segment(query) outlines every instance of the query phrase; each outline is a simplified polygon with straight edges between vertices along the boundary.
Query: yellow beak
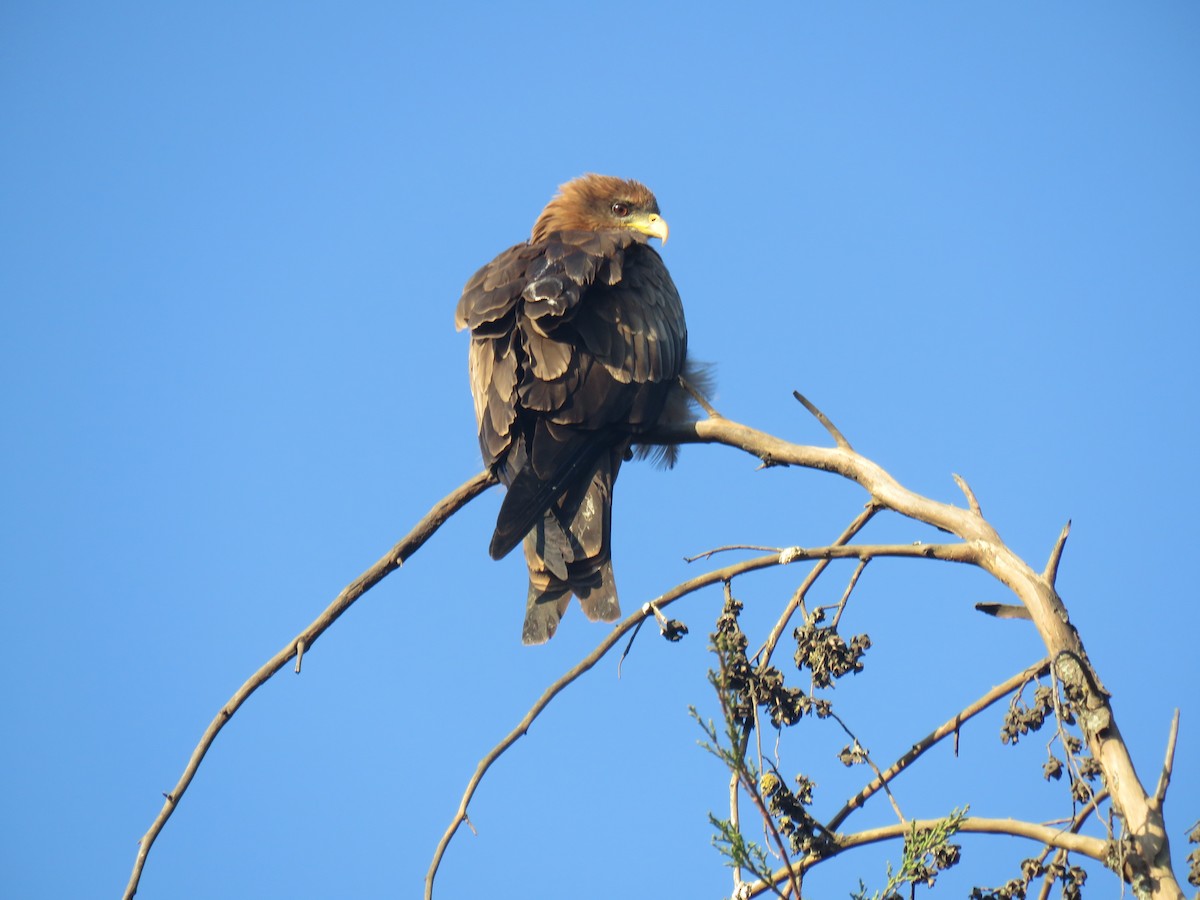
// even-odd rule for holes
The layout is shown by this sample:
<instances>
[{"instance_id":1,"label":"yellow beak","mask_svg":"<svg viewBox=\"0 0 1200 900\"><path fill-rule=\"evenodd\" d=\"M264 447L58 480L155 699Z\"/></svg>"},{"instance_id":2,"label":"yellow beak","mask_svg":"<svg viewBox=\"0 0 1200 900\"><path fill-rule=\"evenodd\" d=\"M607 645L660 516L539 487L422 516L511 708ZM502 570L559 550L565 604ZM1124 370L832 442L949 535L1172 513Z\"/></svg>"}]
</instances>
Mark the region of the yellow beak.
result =
<instances>
[{"instance_id":1,"label":"yellow beak","mask_svg":"<svg viewBox=\"0 0 1200 900\"><path fill-rule=\"evenodd\" d=\"M660 216L655 213L632 220L629 226L650 237L657 237L665 244L668 238L669 230L667 222Z\"/></svg>"}]
</instances>

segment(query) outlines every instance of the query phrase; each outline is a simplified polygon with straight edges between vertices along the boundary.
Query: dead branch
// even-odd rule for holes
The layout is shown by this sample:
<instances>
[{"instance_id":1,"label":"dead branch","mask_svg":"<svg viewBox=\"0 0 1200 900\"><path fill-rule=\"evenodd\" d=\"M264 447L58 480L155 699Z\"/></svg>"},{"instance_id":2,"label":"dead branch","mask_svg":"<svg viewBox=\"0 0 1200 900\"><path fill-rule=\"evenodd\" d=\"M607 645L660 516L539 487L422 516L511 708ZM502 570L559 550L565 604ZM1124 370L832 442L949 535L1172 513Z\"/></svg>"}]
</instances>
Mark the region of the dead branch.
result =
<instances>
[{"instance_id":1,"label":"dead branch","mask_svg":"<svg viewBox=\"0 0 1200 900\"><path fill-rule=\"evenodd\" d=\"M1179 708L1175 709L1168 735L1166 749L1162 769L1153 799L1154 805L1161 811L1171 779L1180 719Z\"/></svg>"},{"instance_id":2,"label":"dead branch","mask_svg":"<svg viewBox=\"0 0 1200 900\"><path fill-rule=\"evenodd\" d=\"M825 827L830 831L834 831L855 811L861 808L870 797L914 762L926 751L951 734L957 734L963 724L1012 692L1032 680L1048 673L1050 666L1049 658L1028 667L990 690L919 741L877 778L868 784L844 805L842 809L829 820Z\"/></svg>"},{"instance_id":3,"label":"dead branch","mask_svg":"<svg viewBox=\"0 0 1200 900\"><path fill-rule=\"evenodd\" d=\"M889 785L890 779L886 778L872 759L868 750L859 740L857 736L845 723L842 718L830 710L829 716L835 720L842 729L852 739L854 748L862 753L862 757L867 763L876 776L875 783L879 784L885 792L901 825L908 823L900 808L898 801L890 789Z\"/></svg>"},{"instance_id":4,"label":"dead branch","mask_svg":"<svg viewBox=\"0 0 1200 900\"><path fill-rule=\"evenodd\" d=\"M1043 573L1043 577L1052 587L1056 584L1057 573L1061 558L1071 527L1071 521L1068 520L1055 543Z\"/></svg>"},{"instance_id":5,"label":"dead branch","mask_svg":"<svg viewBox=\"0 0 1200 900\"><path fill-rule=\"evenodd\" d=\"M1072 833L1078 833L1086 821L1098 808L1101 802L1108 797L1108 792L1105 788L1094 795L1070 821L1068 830ZM1041 889L1039 893L1039 900L1046 900L1054 883L1055 879L1051 873L1047 872ZM1054 848L1048 844L1039 856L1035 858L1039 865L1044 863L1046 859ZM1056 854L1056 858L1065 856L1067 851L1059 849Z\"/></svg>"},{"instance_id":6,"label":"dead branch","mask_svg":"<svg viewBox=\"0 0 1200 900\"><path fill-rule=\"evenodd\" d=\"M967 817L958 825L957 832L991 834L1025 838L1083 855L1101 862L1105 861L1108 843L1100 838L1086 836L1040 824L1010 819ZM906 823L900 823L846 835L838 835L835 840L836 848L831 855L820 857L808 856L791 867L805 872L823 861L847 850L887 840L902 839L914 828L921 830L935 827L939 820L911 820ZM761 880L751 884L747 897L759 896L790 877L789 871L782 868L772 873L770 883Z\"/></svg>"},{"instance_id":7,"label":"dead branch","mask_svg":"<svg viewBox=\"0 0 1200 900\"><path fill-rule=\"evenodd\" d=\"M826 415L798 391L793 390L793 396L799 402L820 422L834 439L837 447L853 452L851 446L847 440Z\"/></svg>"},{"instance_id":8,"label":"dead branch","mask_svg":"<svg viewBox=\"0 0 1200 900\"><path fill-rule=\"evenodd\" d=\"M408 534L371 567L346 587L316 619L253 674L222 707L202 736L174 789L165 795L166 801L148 831L141 839L133 870L123 896L127 900L135 895L151 847L192 781L202 761L221 730L251 695L295 656L298 670L300 653L310 650L313 644L352 604L415 553L451 515L496 482L491 473L481 472L437 503L413 528Z\"/></svg>"},{"instance_id":9,"label":"dead branch","mask_svg":"<svg viewBox=\"0 0 1200 900\"><path fill-rule=\"evenodd\" d=\"M973 491L964 479L956 473L952 473L953 478L967 500L970 511L976 515L982 517L981 509L977 499Z\"/></svg>"},{"instance_id":10,"label":"dead branch","mask_svg":"<svg viewBox=\"0 0 1200 900\"><path fill-rule=\"evenodd\" d=\"M865 557L860 559L859 563L853 572L841 599L838 604L830 625L832 629L836 630L848 602L850 596L866 566L870 561L870 557Z\"/></svg>"},{"instance_id":11,"label":"dead branch","mask_svg":"<svg viewBox=\"0 0 1200 900\"><path fill-rule=\"evenodd\" d=\"M706 560L719 553L742 550L746 550L760 552L782 552L783 548L746 544L737 544L733 545L727 545L710 549L694 555L684 557L684 562L691 563L701 560Z\"/></svg>"},{"instance_id":12,"label":"dead branch","mask_svg":"<svg viewBox=\"0 0 1200 900\"><path fill-rule=\"evenodd\" d=\"M1001 619L1031 620L1031 615L1026 607L1019 605L990 602L975 603L975 609L987 615Z\"/></svg>"}]
</instances>

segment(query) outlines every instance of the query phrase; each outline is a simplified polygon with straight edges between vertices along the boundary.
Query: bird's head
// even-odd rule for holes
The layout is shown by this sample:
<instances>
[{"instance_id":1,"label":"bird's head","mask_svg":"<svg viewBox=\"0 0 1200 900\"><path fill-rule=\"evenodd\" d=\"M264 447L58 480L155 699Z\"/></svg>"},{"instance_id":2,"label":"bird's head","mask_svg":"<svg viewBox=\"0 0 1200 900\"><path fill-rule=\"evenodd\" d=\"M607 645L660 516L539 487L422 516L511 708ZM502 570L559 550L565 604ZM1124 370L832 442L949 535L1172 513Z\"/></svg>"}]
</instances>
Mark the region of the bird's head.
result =
<instances>
[{"instance_id":1,"label":"bird's head","mask_svg":"<svg viewBox=\"0 0 1200 900\"><path fill-rule=\"evenodd\" d=\"M561 185L558 194L545 207L534 226L531 240L536 243L555 231L597 231L628 229L666 242L669 231L666 221L661 217L656 199L651 191L639 182L594 174L588 174Z\"/></svg>"}]
</instances>

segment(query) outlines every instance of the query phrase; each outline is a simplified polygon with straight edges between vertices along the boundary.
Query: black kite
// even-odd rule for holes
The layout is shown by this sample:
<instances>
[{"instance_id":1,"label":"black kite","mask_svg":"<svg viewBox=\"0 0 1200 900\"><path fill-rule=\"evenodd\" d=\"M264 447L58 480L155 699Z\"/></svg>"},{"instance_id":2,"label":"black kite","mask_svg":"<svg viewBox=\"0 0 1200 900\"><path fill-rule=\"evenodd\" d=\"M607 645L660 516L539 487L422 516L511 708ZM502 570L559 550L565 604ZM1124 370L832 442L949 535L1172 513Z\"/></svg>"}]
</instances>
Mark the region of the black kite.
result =
<instances>
[{"instance_id":1,"label":"black kite","mask_svg":"<svg viewBox=\"0 0 1200 900\"><path fill-rule=\"evenodd\" d=\"M530 585L522 640L539 644L552 637L573 593L591 620L614 621L620 614L609 549L613 484L633 441L665 418L685 414L688 402L680 383L688 343L681 299L659 254L647 244L652 236L666 242L668 231L653 194L638 182L590 174L563 185L538 218L529 241L513 246L479 270L466 285L456 311L456 325L471 330L470 377L484 462L507 487L489 550L493 558L501 558L523 540Z\"/></svg>"}]
</instances>

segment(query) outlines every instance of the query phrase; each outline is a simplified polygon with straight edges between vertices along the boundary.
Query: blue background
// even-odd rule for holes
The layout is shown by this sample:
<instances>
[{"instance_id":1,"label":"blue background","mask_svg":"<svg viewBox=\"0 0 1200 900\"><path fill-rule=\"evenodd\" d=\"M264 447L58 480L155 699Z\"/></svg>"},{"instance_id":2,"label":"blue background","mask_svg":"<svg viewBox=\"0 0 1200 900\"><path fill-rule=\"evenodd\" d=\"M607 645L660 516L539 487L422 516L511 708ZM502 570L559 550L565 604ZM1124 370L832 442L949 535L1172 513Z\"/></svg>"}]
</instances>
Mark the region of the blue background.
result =
<instances>
[{"instance_id":1,"label":"blue background","mask_svg":"<svg viewBox=\"0 0 1200 900\"><path fill-rule=\"evenodd\" d=\"M1058 585L1106 686L1144 782L1156 782L1173 709L1184 711L1167 817L1179 878L1200 803L1196 721L1195 465L1200 228L1200 10L1195 4L704 4L9 4L0 9L0 342L4 739L0 744L0 894L20 898L113 897L125 886L137 846L207 723L240 683L480 463L466 378L466 338L452 329L458 290L479 265L524 236L558 184L587 170L638 178L655 190L672 231L664 256L686 302L693 356L716 362L724 414L797 442L826 443L826 434L789 396L797 388L824 409L859 449L919 493L961 504L951 473L964 475L1008 544L1039 570L1065 520L1075 520ZM493 490L454 518L410 563L354 607L306 656L303 676L280 673L226 727L149 857L140 897L414 897L475 763L605 631L572 611L548 647L519 644L526 580L519 554L493 564L485 550L501 495ZM705 636L722 603L715 587L671 608L693 631L679 646L643 632L618 681L613 658L570 687L489 774L441 868L437 897L717 897L731 890L705 815L725 814L727 774L699 748L689 703L713 716ZM978 571L909 560L873 562L858 585L843 630L873 637L866 672L832 692L838 708L882 767L955 711L1042 654L1029 625L983 618L972 604L1011 598ZM725 543L816 546L833 541L866 497L824 473L755 469L756 460L721 447L690 447L674 472L627 465L617 489L614 558L626 610L700 571L680 558ZM1046 820L1069 814L1065 785L1041 780L1047 732L1002 749L997 708L963 730L959 759L944 745L894 786L906 816L939 816L969 800L974 814ZM832 761L845 739L833 723L806 720L779 742L781 772L817 778L816 814L828 817L868 776ZM1037 845L967 838L947 897L1011 878ZM896 844L847 854L807 880L822 897L882 886ZM736 581L755 643L804 574L794 566ZM864 541L937 540L929 529L881 516ZM843 562L818 585L813 600L836 603L853 567ZM847 829L895 821L880 796Z\"/></svg>"}]
</instances>

